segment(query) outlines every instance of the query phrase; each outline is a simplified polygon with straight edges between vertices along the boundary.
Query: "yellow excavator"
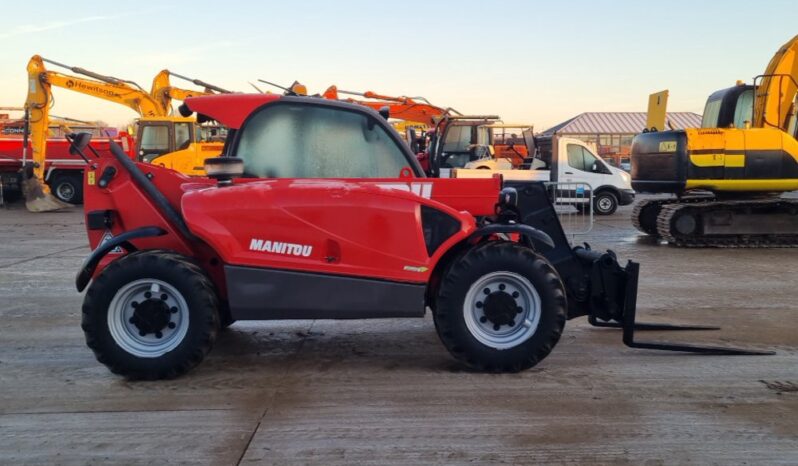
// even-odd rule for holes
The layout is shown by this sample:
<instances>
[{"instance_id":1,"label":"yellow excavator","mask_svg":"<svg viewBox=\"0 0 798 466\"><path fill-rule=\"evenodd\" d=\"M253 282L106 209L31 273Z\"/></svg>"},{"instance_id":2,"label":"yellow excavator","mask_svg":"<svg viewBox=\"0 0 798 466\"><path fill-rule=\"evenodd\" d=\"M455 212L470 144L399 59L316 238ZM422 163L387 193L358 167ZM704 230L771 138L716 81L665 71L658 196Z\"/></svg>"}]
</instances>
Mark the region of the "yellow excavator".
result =
<instances>
[{"instance_id":1,"label":"yellow excavator","mask_svg":"<svg viewBox=\"0 0 798 466\"><path fill-rule=\"evenodd\" d=\"M640 193L672 193L676 198L644 200L635 206L631 220L639 230L650 235L660 237L677 246L694 247L798 247L798 199L782 196L786 192L798 190L798 148L796 116L798 85L798 35L780 48L768 64L765 73L754 78L753 84L741 84L712 93L706 103L701 128L670 131L647 131L634 138L631 153L633 188Z\"/></svg>"},{"instance_id":2,"label":"yellow excavator","mask_svg":"<svg viewBox=\"0 0 798 466\"><path fill-rule=\"evenodd\" d=\"M30 59L27 67L28 77L28 91L25 106L29 127L32 167L23 181L23 189L28 209L35 212L57 210L66 206L51 195L49 188L44 182L48 129L50 122L50 108L53 104L52 87L59 87L126 106L141 116L137 122L135 150L132 155L139 160L168 167L190 175L204 175L202 167L204 159L219 155L223 147L221 127L201 127L195 119L172 115L171 99L181 99L188 96L227 91L206 84L206 91L189 91L172 86L169 81L170 72L160 72L153 81L153 90L149 93L134 82L100 74L77 67L71 67L36 55ZM92 79L46 70L44 62L67 69L76 74L85 76Z\"/></svg>"}]
</instances>

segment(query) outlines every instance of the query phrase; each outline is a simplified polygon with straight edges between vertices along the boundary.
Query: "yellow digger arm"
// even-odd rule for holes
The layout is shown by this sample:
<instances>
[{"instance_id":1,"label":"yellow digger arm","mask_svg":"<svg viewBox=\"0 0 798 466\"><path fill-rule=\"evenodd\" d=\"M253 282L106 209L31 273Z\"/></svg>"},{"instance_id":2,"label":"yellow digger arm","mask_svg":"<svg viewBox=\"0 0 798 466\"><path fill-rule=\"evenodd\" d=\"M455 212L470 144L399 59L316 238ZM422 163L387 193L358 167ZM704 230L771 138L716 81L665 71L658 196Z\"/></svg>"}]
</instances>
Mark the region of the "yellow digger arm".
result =
<instances>
[{"instance_id":1,"label":"yellow digger arm","mask_svg":"<svg viewBox=\"0 0 798 466\"><path fill-rule=\"evenodd\" d=\"M157 74L153 80L150 95L154 99L166 110L170 112L172 100L178 100L182 101L190 97L209 95L219 93L230 93L230 91L211 84L206 83L197 79L193 79L173 73L168 70L162 70ZM205 87L205 90L192 90L180 88L172 85L170 79L173 75L181 79L186 80L200 86Z\"/></svg>"},{"instance_id":2,"label":"yellow digger arm","mask_svg":"<svg viewBox=\"0 0 798 466\"><path fill-rule=\"evenodd\" d=\"M795 36L778 50L769 63L764 74L761 83L757 86L753 120L753 126L758 128L767 127L773 127L786 130L791 116L795 111L794 106L795 98L798 91L798 36Z\"/></svg>"},{"instance_id":3,"label":"yellow digger arm","mask_svg":"<svg viewBox=\"0 0 798 466\"><path fill-rule=\"evenodd\" d=\"M113 83L81 78L47 70L42 57L35 55L29 61L27 66L28 80L28 89L25 107L29 113L29 129L32 149L31 160L34 165L34 177L39 180L45 193L50 192L44 182L46 151L46 143L50 121L49 111L52 101L52 85L127 106L142 116L149 117L166 116L166 111L147 93L122 82Z\"/></svg>"}]
</instances>

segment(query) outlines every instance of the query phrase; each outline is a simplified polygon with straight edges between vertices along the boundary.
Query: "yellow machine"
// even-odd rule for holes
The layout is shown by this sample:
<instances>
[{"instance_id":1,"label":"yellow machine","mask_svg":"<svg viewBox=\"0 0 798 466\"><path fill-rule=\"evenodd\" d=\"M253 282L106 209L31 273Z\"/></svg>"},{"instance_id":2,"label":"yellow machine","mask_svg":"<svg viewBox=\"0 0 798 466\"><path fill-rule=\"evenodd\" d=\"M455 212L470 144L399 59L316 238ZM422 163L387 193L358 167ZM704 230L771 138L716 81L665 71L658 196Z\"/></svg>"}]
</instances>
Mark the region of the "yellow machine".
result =
<instances>
[{"instance_id":1,"label":"yellow machine","mask_svg":"<svg viewBox=\"0 0 798 466\"><path fill-rule=\"evenodd\" d=\"M782 193L798 189L798 143L796 131L796 99L798 90L798 41L798 35L778 50L763 75L757 76L752 85L741 84L712 93L706 104L701 128L643 133L635 138L631 153L633 186L636 191L644 193L674 193L677 198L642 201L635 208L632 219L637 228L648 234L661 237L676 245L706 247L798 247L798 200L781 197Z\"/></svg>"},{"instance_id":2,"label":"yellow machine","mask_svg":"<svg viewBox=\"0 0 798 466\"><path fill-rule=\"evenodd\" d=\"M171 99L181 99L193 95L209 94L214 91L189 91L171 86L168 72L160 72L154 80L151 94L133 82L99 74L77 67L71 67L33 55L28 64L28 92L25 106L29 120L33 167L31 176L23 182L27 208L32 211L43 211L60 209L64 205L54 198L44 182L48 127L50 123L49 112L53 102L51 87L55 86L123 105L137 112L141 116L137 122L135 155L140 160L168 167L190 175L203 175L203 159L218 156L223 147L223 129L216 127L209 128L198 125L194 118L185 118L172 115ZM88 79L47 70L44 66L45 62L68 69L74 73L93 78ZM213 90L228 92L219 88Z\"/></svg>"}]
</instances>

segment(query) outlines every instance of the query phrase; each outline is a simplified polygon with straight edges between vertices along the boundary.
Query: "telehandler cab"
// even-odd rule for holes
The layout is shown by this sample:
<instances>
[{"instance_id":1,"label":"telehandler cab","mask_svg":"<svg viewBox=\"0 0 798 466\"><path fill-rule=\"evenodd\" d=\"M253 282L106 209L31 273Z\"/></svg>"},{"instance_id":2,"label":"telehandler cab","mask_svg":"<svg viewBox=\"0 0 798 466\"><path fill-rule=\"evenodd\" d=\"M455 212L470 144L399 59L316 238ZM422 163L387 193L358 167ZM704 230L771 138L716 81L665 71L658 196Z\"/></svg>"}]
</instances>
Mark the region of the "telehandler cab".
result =
<instances>
[{"instance_id":1,"label":"telehandler cab","mask_svg":"<svg viewBox=\"0 0 798 466\"><path fill-rule=\"evenodd\" d=\"M206 160L207 178L190 178L167 168L132 161L117 147L110 156L87 157L85 217L92 252L76 275L77 290L86 292L81 321L88 345L111 371L132 378L154 379L174 377L196 366L210 350L219 329L238 320L422 317L429 306L441 341L455 358L474 369L496 372L517 371L534 366L548 355L559 339L567 319L588 315L593 324L622 327L628 346L721 354L755 354L745 350L634 342L638 263L620 266L614 254L569 245L542 183L502 183L502 179L427 179L407 145L377 112L362 106L310 97L236 94L189 98L181 111L197 113L200 120L215 120L231 129L224 156ZM88 148L88 137L73 137L75 152Z\"/></svg>"}]
</instances>

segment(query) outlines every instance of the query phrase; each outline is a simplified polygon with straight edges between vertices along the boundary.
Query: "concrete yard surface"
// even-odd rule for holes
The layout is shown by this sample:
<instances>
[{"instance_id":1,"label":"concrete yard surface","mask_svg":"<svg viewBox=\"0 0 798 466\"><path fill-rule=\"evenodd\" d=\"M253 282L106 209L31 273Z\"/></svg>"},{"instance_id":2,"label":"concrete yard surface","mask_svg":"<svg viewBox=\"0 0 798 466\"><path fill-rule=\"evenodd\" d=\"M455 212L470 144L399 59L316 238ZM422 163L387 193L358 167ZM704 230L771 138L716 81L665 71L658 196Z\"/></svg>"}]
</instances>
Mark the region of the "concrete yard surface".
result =
<instances>
[{"instance_id":1,"label":"concrete yard surface","mask_svg":"<svg viewBox=\"0 0 798 466\"><path fill-rule=\"evenodd\" d=\"M110 373L86 347L80 325L81 296L74 288L74 275L88 251L81 210L32 215L17 205L0 210L0 464L170 463L216 464L487 464L798 464L798 249L677 249L640 236L629 223L629 206L610 217L599 218L592 233L574 240L617 251L619 258L640 261L639 315L645 321L718 325L722 330L640 334L638 338L775 349L776 356L704 356L625 348L618 330L591 328L584 319L571 320L554 352L535 368L518 374L493 375L469 372L454 362L439 341L431 318L343 321L294 321L237 323L221 334L214 349L202 364L184 377L160 382L131 382Z\"/></svg>"}]
</instances>

